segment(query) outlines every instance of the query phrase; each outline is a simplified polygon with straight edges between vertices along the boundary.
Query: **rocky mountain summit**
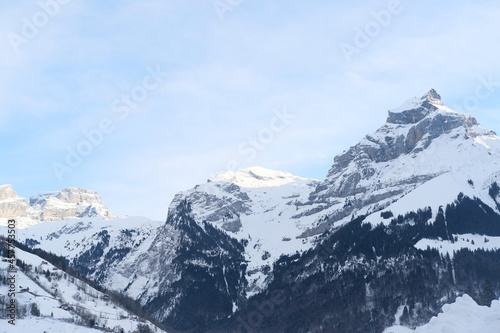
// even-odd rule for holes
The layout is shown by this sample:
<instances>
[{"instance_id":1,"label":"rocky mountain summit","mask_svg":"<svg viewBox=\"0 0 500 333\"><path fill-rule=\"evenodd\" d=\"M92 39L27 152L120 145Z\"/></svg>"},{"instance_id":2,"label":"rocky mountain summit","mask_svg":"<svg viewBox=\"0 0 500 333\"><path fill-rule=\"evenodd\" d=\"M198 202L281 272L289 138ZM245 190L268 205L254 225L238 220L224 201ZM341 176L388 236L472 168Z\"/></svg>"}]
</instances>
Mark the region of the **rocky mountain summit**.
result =
<instances>
[{"instance_id":1,"label":"rocky mountain summit","mask_svg":"<svg viewBox=\"0 0 500 333\"><path fill-rule=\"evenodd\" d=\"M307 204L318 205L315 210L321 209L324 214L339 221L382 209L405 194L420 186L426 182L460 167L461 171L456 177L473 177L477 169L484 169L484 164L493 166L498 164L498 138L495 133L482 127L475 118L458 113L445 106L437 92L432 89L420 98L416 97L409 99L400 107L390 110L386 123L375 132L364 137L360 142L334 158L334 163L326 177L311 194ZM326 231L331 225L319 225L307 234ZM464 159L463 153L473 154L470 159ZM490 174L495 171L492 167Z\"/></svg>"},{"instance_id":2,"label":"rocky mountain summit","mask_svg":"<svg viewBox=\"0 0 500 333\"><path fill-rule=\"evenodd\" d=\"M67 218L80 217L102 216L108 219L117 217L109 212L108 208L102 204L100 196L94 191L72 187L57 191L39 193L31 197L29 202L24 198L18 196L11 185L2 185L0 188L0 223L9 218L16 218L18 221L18 227L24 227L46 221L53 221L62 220Z\"/></svg>"}]
</instances>

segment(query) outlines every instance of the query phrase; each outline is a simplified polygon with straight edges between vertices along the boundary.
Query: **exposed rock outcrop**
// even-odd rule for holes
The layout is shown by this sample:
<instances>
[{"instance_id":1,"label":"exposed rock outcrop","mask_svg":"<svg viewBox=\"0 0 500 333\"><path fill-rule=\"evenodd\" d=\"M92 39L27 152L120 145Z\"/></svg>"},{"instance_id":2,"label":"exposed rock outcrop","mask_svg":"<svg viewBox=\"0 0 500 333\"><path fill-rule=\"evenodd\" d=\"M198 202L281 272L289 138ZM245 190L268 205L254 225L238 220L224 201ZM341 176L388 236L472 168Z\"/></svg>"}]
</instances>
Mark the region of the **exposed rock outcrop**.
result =
<instances>
[{"instance_id":1,"label":"exposed rock outcrop","mask_svg":"<svg viewBox=\"0 0 500 333\"><path fill-rule=\"evenodd\" d=\"M16 216L23 217L27 217L27 212L30 207L26 199L19 196L17 194L13 189L12 185L2 185L0 188L0 218L8 218Z\"/></svg>"},{"instance_id":2,"label":"exposed rock outcrop","mask_svg":"<svg viewBox=\"0 0 500 333\"><path fill-rule=\"evenodd\" d=\"M30 199L30 204L33 209L31 212L33 218L42 221L52 221L72 217L88 217L100 215L106 218L112 218L117 216L110 213L107 207L102 204L102 200L98 194L94 191L72 187L60 191L50 192L43 192L33 196Z\"/></svg>"},{"instance_id":3,"label":"exposed rock outcrop","mask_svg":"<svg viewBox=\"0 0 500 333\"><path fill-rule=\"evenodd\" d=\"M85 217L102 216L108 219L117 217L110 213L107 207L103 205L100 197L95 191L71 187L60 191L44 192L31 196L29 204L26 199L19 196L13 189L12 185L2 185L0 188L0 219L16 218L19 222L18 227L23 227L45 221L53 221L76 217Z\"/></svg>"}]
</instances>

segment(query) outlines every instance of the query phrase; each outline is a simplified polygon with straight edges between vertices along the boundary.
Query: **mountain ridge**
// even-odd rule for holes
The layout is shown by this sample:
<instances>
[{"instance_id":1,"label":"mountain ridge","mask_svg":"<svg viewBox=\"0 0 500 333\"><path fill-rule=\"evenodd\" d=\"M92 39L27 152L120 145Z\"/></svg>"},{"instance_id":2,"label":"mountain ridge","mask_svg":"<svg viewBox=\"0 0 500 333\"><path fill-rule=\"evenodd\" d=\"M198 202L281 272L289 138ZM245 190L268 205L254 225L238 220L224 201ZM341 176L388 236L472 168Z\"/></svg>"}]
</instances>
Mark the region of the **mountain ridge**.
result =
<instances>
[{"instance_id":1,"label":"mountain ridge","mask_svg":"<svg viewBox=\"0 0 500 333\"><path fill-rule=\"evenodd\" d=\"M96 191L71 187L57 191L41 192L34 195L28 200L17 195L12 185L7 184L0 186L0 224L7 225L6 220L10 218L17 218L17 228L22 228L39 223L49 221L56 221L74 217L85 217L102 216L107 219L117 218L117 216L111 213L106 206L102 205L102 200Z\"/></svg>"}]
</instances>

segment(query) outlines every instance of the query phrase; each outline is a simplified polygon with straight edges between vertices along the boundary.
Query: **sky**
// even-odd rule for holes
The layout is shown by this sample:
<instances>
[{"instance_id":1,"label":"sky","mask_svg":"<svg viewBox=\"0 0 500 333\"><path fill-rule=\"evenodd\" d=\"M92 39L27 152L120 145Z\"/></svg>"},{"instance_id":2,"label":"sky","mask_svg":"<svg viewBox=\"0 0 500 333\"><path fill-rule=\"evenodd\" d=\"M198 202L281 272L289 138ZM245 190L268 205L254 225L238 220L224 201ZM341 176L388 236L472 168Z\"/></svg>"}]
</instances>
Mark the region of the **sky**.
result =
<instances>
[{"instance_id":1,"label":"sky","mask_svg":"<svg viewBox=\"0 0 500 333\"><path fill-rule=\"evenodd\" d=\"M370 1L298 0L276 1L237 0L123 0L119 1L81 0L21 0L0 2L0 184L12 184L19 195L27 198L39 192L57 190L73 186L97 191L113 214L165 219L172 196L223 172L257 165L316 179L324 179L336 156L385 123L388 109L395 108L411 97L423 95L432 88L436 89L447 106L475 117L486 128L500 132L500 42L500 5L495 1Z\"/></svg>"}]
</instances>

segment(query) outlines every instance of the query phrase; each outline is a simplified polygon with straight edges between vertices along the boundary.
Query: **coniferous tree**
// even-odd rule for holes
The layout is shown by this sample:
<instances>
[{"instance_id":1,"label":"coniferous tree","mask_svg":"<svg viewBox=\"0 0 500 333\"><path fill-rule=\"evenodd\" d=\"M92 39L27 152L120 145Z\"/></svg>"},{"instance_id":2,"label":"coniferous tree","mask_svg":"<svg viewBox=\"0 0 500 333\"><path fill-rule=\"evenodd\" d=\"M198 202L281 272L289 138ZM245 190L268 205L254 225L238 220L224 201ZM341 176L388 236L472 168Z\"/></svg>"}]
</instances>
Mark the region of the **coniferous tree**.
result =
<instances>
[{"instance_id":1,"label":"coniferous tree","mask_svg":"<svg viewBox=\"0 0 500 333\"><path fill-rule=\"evenodd\" d=\"M492 301L497 298L496 297L495 292L492 285L491 280L487 279L484 284L483 289L481 296L481 305L485 305L490 306Z\"/></svg>"},{"instance_id":2,"label":"coniferous tree","mask_svg":"<svg viewBox=\"0 0 500 333\"><path fill-rule=\"evenodd\" d=\"M498 182L493 182L491 185L490 189L489 187L489 195L496 201L497 196L500 194L500 186L496 183Z\"/></svg>"},{"instance_id":3,"label":"coniferous tree","mask_svg":"<svg viewBox=\"0 0 500 333\"><path fill-rule=\"evenodd\" d=\"M478 297L477 293L473 290L471 286L469 285L465 292L465 294L469 295L476 303L479 303Z\"/></svg>"},{"instance_id":4,"label":"coniferous tree","mask_svg":"<svg viewBox=\"0 0 500 333\"><path fill-rule=\"evenodd\" d=\"M40 310L37 304L36 303L32 303L31 306L30 311L31 315L39 317L41 313L40 314Z\"/></svg>"},{"instance_id":5,"label":"coniferous tree","mask_svg":"<svg viewBox=\"0 0 500 333\"><path fill-rule=\"evenodd\" d=\"M138 333L153 333L153 332L149 326L145 324L139 324L137 328L138 328Z\"/></svg>"},{"instance_id":6,"label":"coniferous tree","mask_svg":"<svg viewBox=\"0 0 500 333\"><path fill-rule=\"evenodd\" d=\"M408 306L405 306L403 312L402 316L400 318L401 323L403 324L407 324L409 321L409 311Z\"/></svg>"}]
</instances>

